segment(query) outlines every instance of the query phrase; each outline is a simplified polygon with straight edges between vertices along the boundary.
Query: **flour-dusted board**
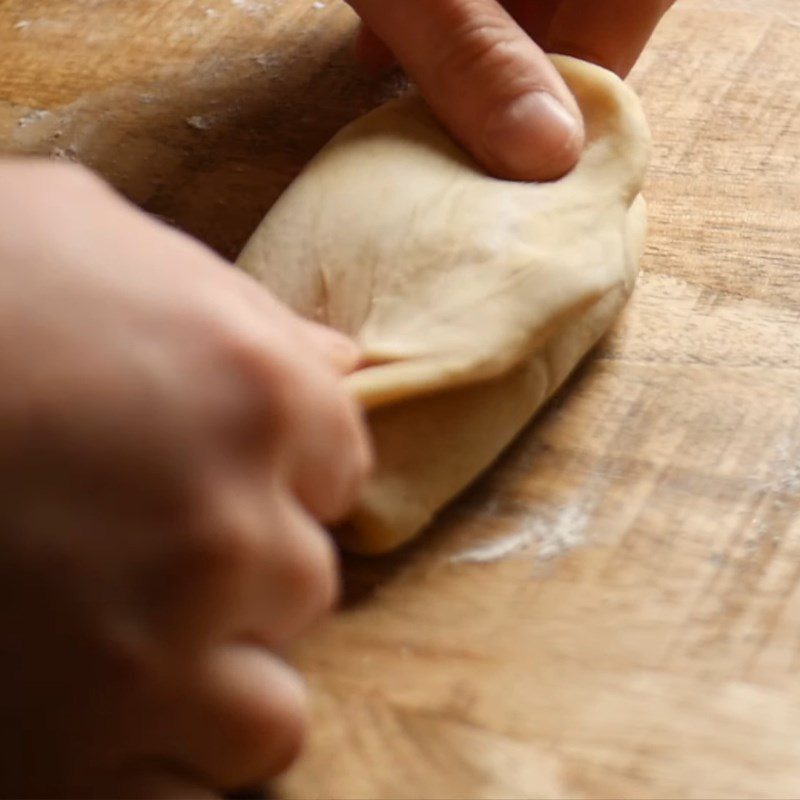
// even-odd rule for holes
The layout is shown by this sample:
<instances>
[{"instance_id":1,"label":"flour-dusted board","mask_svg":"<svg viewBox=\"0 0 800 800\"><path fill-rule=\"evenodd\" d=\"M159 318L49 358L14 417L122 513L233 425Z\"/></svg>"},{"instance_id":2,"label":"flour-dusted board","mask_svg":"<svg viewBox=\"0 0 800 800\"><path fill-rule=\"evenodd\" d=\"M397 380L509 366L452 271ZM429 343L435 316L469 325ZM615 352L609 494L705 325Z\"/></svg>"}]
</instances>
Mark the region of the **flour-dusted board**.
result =
<instances>
[{"instance_id":1,"label":"flour-dusted board","mask_svg":"<svg viewBox=\"0 0 800 800\"><path fill-rule=\"evenodd\" d=\"M307 754L275 789L288 798L628 798L787 797L800 795L800 10L796 0L678 0L632 78L650 115L656 150L648 190L652 227L640 288L611 336L498 466L449 510L421 542L393 558L347 562L346 606L290 654L312 684L315 719ZM84 161L104 173L134 200L232 257L282 188L336 128L396 90L396 78L380 85L359 74L349 59L353 16L340 2L302 0L4 0L0 5L0 150Z\"/></svg>"}]
</instances>

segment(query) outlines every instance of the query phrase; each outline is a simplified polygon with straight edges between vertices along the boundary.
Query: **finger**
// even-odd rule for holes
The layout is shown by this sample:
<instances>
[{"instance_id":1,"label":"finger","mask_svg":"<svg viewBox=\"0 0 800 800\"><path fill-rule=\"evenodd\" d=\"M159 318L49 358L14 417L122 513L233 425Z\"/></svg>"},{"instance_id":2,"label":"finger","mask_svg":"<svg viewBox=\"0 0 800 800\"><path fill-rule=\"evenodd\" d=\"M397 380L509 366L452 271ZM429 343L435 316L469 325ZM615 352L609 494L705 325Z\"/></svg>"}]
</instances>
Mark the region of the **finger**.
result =
<instances>
[{"instance_id":1,"label":"finger","mask_svg":"<svg viewBox=\"0 0 800 800\"><path fill-rule=\"evenodd\" d=\"M360 64L372 73L379 74L384 72L396 63L394 55L384 42L367 26L361 25L356 41L356 57Z\"/></svg>"},{"instance_id":2,"label":"finger","mask_svg":"<svg viewBox=\"0 0 800 800\"><path fill-rule=\"evenodd\" d=\"M253 560L252 568L239 573L239 613L232 619L227 638L232 641L255 642L277 650L300 636L321 619L335 605L339 592L339 569L337 552L327 531L295 504L288 504L283 508L270 507L272 517L262 551Z\"/></svg>"},{"instance_id":3,"label":"finger","mask_svg":"<svg viewBox=\"0 0 800 800\"><path fill-rule=\"evenodd\" d=\"M292 487L303 507L316 519L327 524L338 521L349 512L371 467L372 460L370 443L360 412L339 384L318 373L315 380L308 380L305 386L295 388L294 403L287 421L288 427L294 431L294 442L287 466ZM326 398L327 403L320 403L320 398Z\"/></svg>"},{"instance_id":4,"label":"finger","mask_svg":"<svg viewBox=\"0 0 800 800\"><path fill-rule=\"evenodd\" d=\"M296 313L250 276L240 272L228 270L225 278L236 293L255 313L254 324L262 320L280 321L286 331L292 333L307 346L327 364L340 374L348 374L356 367L360 358L360 349L356 343L347 336L327 326L307 320Z\"/></svg>"},{"instance_id":5,"label":"finger","mask_svg":"<svg viewBox=\"0 0 800 800\"><path fill-rule=\"evenodd\" d=\"M307 630L335 604L339 589L338 557L329 535L276 480L260 480L256 473L249 487L236 479L227 487L209 488L207 494L216 496L201 512L203 519L197 526L186 554L176 561L174 573L183 567L186 578L178 577L165 593L168 604L150 605L163 611L151 624L176 650L189 651L199 642L249 641L273 648L281 647Z\"/></svg>"},{"instance_id":6,"label":"finger","mask_svg":"<svg viewBox=\"0 0 800 800\"><path fill-rule=\"evenodd\" d=\"M630 72L662 17L671 6L675 0L607 0L600 2L593 0L565 0L554 16L549 33L546 46L551 51L573 56L596 63L624 77Z\"/></svg>"},{"instance_id":7,"label":"finger","mask_svg":"<svg viewBox=\"0 0 800 800\"><path fill-rule=\"evenodd\" d=\"M344 389L340 374L353 368L359 355L350 341L339 334L291 315L284 307L282 324L264 326L258 319L259 314L239 314L238 321L241 329L225 353L226 364L231 368L233 391L226 391L227 383L212 397L225 441L239 453L246 451L262 465L278 459L289 484L309 512L322 522L334 521L347 511L371 466L371 446L360 410ZM263 314L272 314L275 323L275 311L265 307ZM324 359L320 353L320 348L329 351Z\"/></svg>"},{"instance_id":8,"label":"finger","mask_svg":"<svg viewBox=\"0 0 800 800\"><path fill-rule=\"evenodd\" d=\"M349 0L365 22L392 50L444 124L486 168L501 177L524 180L542 180L558 178L575 165L583 144L583 128L576 102L547 57L496 0Z\"/></svg>"},{"instance_id":9,"label":"finger","mask_svg":"<svg viewBox=\"0 0 800 800\"><path fill-rule=\"evenodd\" d=\"M335 371L343 375L348 374L356 368L361 357L360 347L349 337L329 327L316 323L303 321L303 334L311 348L318 352L328 364L333 367Z\"/></svg>"},{"instance_id":10,"label":"finger","mask_svg":"<svg viewBox=\"0 0 800 800\"><path fill-rule=\"evenodd\" d=\"M207 724L201 754L202 763L208 758L214 759L213 775L220 788L231 791L262 783L282 771L296 758L303 743L308 717L305 684L295 672L274 656L259 647L233 644L219 650L211 656L206 684L207 690L202 703L205 707Z\"/></svg>"},{"instance_id":11,"label":"finger","mask_svg":"<svg viewBox=\"0 0 800 800\"><path fill-rule=\"evenodd\" d=\"M295 759L303 742L308 716L305 686L298 675L276 657L261 647L245 644L230 644L218 647L206 656L205 662L196 673L177 676L181 684L174 689L179 702L170 705L166 725L171 733L168 748L176 762L186 766L187 773L194 771L206 775L211 786L219 792L239 791L242 787L258 785L282 771Z\"/></svg>"}]
</instances>

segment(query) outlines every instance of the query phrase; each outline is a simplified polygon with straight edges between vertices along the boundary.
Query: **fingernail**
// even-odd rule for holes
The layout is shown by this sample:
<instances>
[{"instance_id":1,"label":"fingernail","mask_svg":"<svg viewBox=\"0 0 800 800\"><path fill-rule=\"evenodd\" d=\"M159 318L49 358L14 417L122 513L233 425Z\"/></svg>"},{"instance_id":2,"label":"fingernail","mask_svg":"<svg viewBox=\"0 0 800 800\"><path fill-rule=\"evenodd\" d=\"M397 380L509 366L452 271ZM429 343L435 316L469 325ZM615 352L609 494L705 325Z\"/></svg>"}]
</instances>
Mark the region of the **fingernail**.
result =
<instances>
[{"instance_id":1,"label":"fingernail","mask_svg":"<svg viewBox=\"0 0 800 800\"><path fill-rule=\"evenodd\" d=\"M560 177L573 167L579 155L583 142L583 125L565 106L550 94L543 91L536 91L520 96L511 104L499 110L488 119L484 131L484 145L506 176L521 180L547 180Z\"/></svg>"}]
</instances>

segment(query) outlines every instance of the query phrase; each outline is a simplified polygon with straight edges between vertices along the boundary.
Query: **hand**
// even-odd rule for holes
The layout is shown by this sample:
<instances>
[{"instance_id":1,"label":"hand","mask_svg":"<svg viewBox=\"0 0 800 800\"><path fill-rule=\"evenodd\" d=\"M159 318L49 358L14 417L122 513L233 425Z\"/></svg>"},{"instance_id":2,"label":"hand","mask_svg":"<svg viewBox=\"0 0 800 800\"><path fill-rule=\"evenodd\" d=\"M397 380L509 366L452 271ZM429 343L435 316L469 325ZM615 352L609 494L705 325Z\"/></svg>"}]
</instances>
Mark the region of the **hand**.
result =
<instances>
[{"instance_id":1,"label":"hand","mask_svg":"<svg viewBox=\"0 0 800 800\"><path fill-rule=\"evenodd\" d=\"M299 678L279 659L278 652L329 607L336 593L335 553L319 522L336 520L349 508L368 466L368 450L358 413L340 388L340 377L358 358L352 343L339 335L296 318L253 282L198 244L135 211L91 175L74 167L0 161L0 650L0 792L1 796L208 797L260 781L284 767L297 751L305 725L304 692Z\"/></svg>"},{"instance_id":2,"label":"hand","mask_svg":"<svg viewBox=\"0 0 800 800\"><path fill-rule=\"evenodd\" d=\"M556 52L589 60L625 76L630 71L658 22L675 0L435 0L348 0L365 22L359 42L360 60L375 69L385 68L397 57L436 113L478 161L498 176L522 180L545 180L559 177L573 167L582 151L584 131L576 103L544 52Z\"/></svg>"}]
</instances>

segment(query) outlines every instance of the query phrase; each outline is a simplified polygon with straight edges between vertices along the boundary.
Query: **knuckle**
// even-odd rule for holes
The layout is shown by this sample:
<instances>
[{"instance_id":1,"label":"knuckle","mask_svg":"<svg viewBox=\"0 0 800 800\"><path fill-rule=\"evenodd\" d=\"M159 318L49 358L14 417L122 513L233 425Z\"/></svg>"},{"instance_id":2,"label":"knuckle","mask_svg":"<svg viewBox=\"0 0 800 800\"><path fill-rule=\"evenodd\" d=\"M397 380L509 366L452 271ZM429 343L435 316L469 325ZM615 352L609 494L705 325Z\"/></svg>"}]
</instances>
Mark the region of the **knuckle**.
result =
<instances>
[{"instance_id":1,"label":"knuckle","mask_svg":"<svg viewBox=\"0 0 800 800\"><path fill-rule=\"evenodd\" d=\"M296 760L303 748L309 724L309 714L307 703L304 699L298 702L296 708L284 726L280 744L267 770L267 774L261 776L269 779L283 772Z\"/></svg>"},{"instance_id":2,"label":"knuckle","mask_svg":"<svg viewBox=\"0 0 800 800\"><path fill-rule=\"evenodd\" d=\"M238 387L246 416L262 421L269 420L276 428L292 414L294 390L298 382L297 370L268 343L256 341L236 331L223 339L223 358Z\"/></svg>"},{"instance_id":3,"label":"knuckle","mask_svg":"<svg viewBox=\"0 0 800 800\"><path fill-rule=\"evenodd\" d=\"M336 551L329 536L324 530L312 523L304 532L295 531L293 546L287 551L283 567L285 583L291 587L291 593L295 599L295 605L302 620L300 627L304 627L322 616L332 608L338 596L338 571Z\"/></svg>"},{"instance_id":4,"label":"knuckle","mask_svg":"<svg viewBox=\"0 0 800 800\"><path fill-rule=\"evenodd\" d=\"M284 771L297 757L302 749L308 728L310 716L306 689L304 683L295 671L281 662L273 672L269 694L264 695L261 703L255 703L248 709L246 738L250 741L248 764L243 764L239 778L240 784L256 785Z\"/></svg>"},{"instance_id":5,"label":"knuckle","mask_svg":"<svg viewBox=\"0 0 800 800\"><path fill-rule=\"evenodd\" d=\"M287 668L283 681L281 707L271 713L278 717L281 735L278 742L271 738L275 751L268 769L268 778L282 771L298 756L304 742L309 723L310 715L306 690L303 682L295 672Z\"/></svg>"},{"instance_id":6,"label":"knuckle","mask_svg":"<svg viewBox=\"0 0 800 800\"><path fill-rule=\"evenodd\" d=\"M204 508L198 509L196 521L189 526L190 543L189 547L190 559L199 572L209 574L237 575L245 571L258 555L258 535L252 522L232 503L224 503L218 500L206 504Z\"/></svg>"},{"instance_id":7,"label":"knuckle","mask_svg":"<svg viewBox=\"0 0 800 800\"><path fill-rule=\"evenodd\" d=\"M213 429L221 431L226 441L239 443L246 448L263 448L266 442L274 443L275 438L287 427L287 417L291 416L292 377L270 350L268 344L259 344L231 325L228 320L212 321L212 329L205 338L211 343L209 349L212 374L200 399L201 406Z\"/></svg>"},{"instance_id":8,"label":"knuckle","mask_svg":"<svg viewBox=\"0 0 800 800\"><path fill-rule=\"evenodd\" d=\"M504 20L482 8L470 9L463 19L456 23L452 34L440 57L439 71L448 74L468 75L476 71L488 74L499 74L498 70L506 72L508 67L516 67L519 56L519 45L517 32Z\"/></svg>"},{"instance_id":9,"label":"knuckle","mask_svg":"<svg viewBox=\"0 0 800 800\"><path fill-rule=\"evenodd\" d=\"M279 408L283 411L286 425L293 429L301 428L308 424L309 420L325 414L331 392L336 392L336 387L332 380L328 383L327 375L323 369L314 364L307 364L302 367L294 364L278 364L278 376L281 380L281 401Z\"/></svg>"},{"instance_id":10,"label":"knuckle","mask_svg":"<svg viewBox=\"0 0 800 800\"><path fill-rule=\"evenodd\" d=\"M196 718L202 727L199 738L205 745L194 755L197 761L202 760L205 772L220 789L239 791L244 787L255 786L283 770L297 755L302 747L309 720L307 694L304 682L295 670L274 654L260 648L236 644L220 650L213 656L218 666L205 680L200 692L206 699L207 715ZM214 741L213 750L207 747Z\"/></svg>"},{"instance_id":11,"label":"knuckle","mask_svg":"<svg viewBox=\"0 0 800 800\"><path fill-rule=\"evenodd\" d=\"M341 518L349 509L369 467L369 451L366 434L356 406L339 387L332 385L326 393L326 402L317 404L314 416L296 420L303 437L301 444L302 458L298 461L295 484L298 496L310 513L322 522L332 522ZM308 425L308 419L314 419L313 427Z\"/></svg>"},{"instance_id":12,"label":"knuckle","mask_svg":"<svg viewBox=\"0 0 800 800\"><path fill-rule=\"evenodd\" d=\"M227 320L223 320L216 332L220 360L228 372L232 374L238 381L242 390L250 395L261 396L268 393L271 374L272 370L268 369L269 363L263 348L247 337L240 331L231 327Z\"/></svg>"}]
</instances>

